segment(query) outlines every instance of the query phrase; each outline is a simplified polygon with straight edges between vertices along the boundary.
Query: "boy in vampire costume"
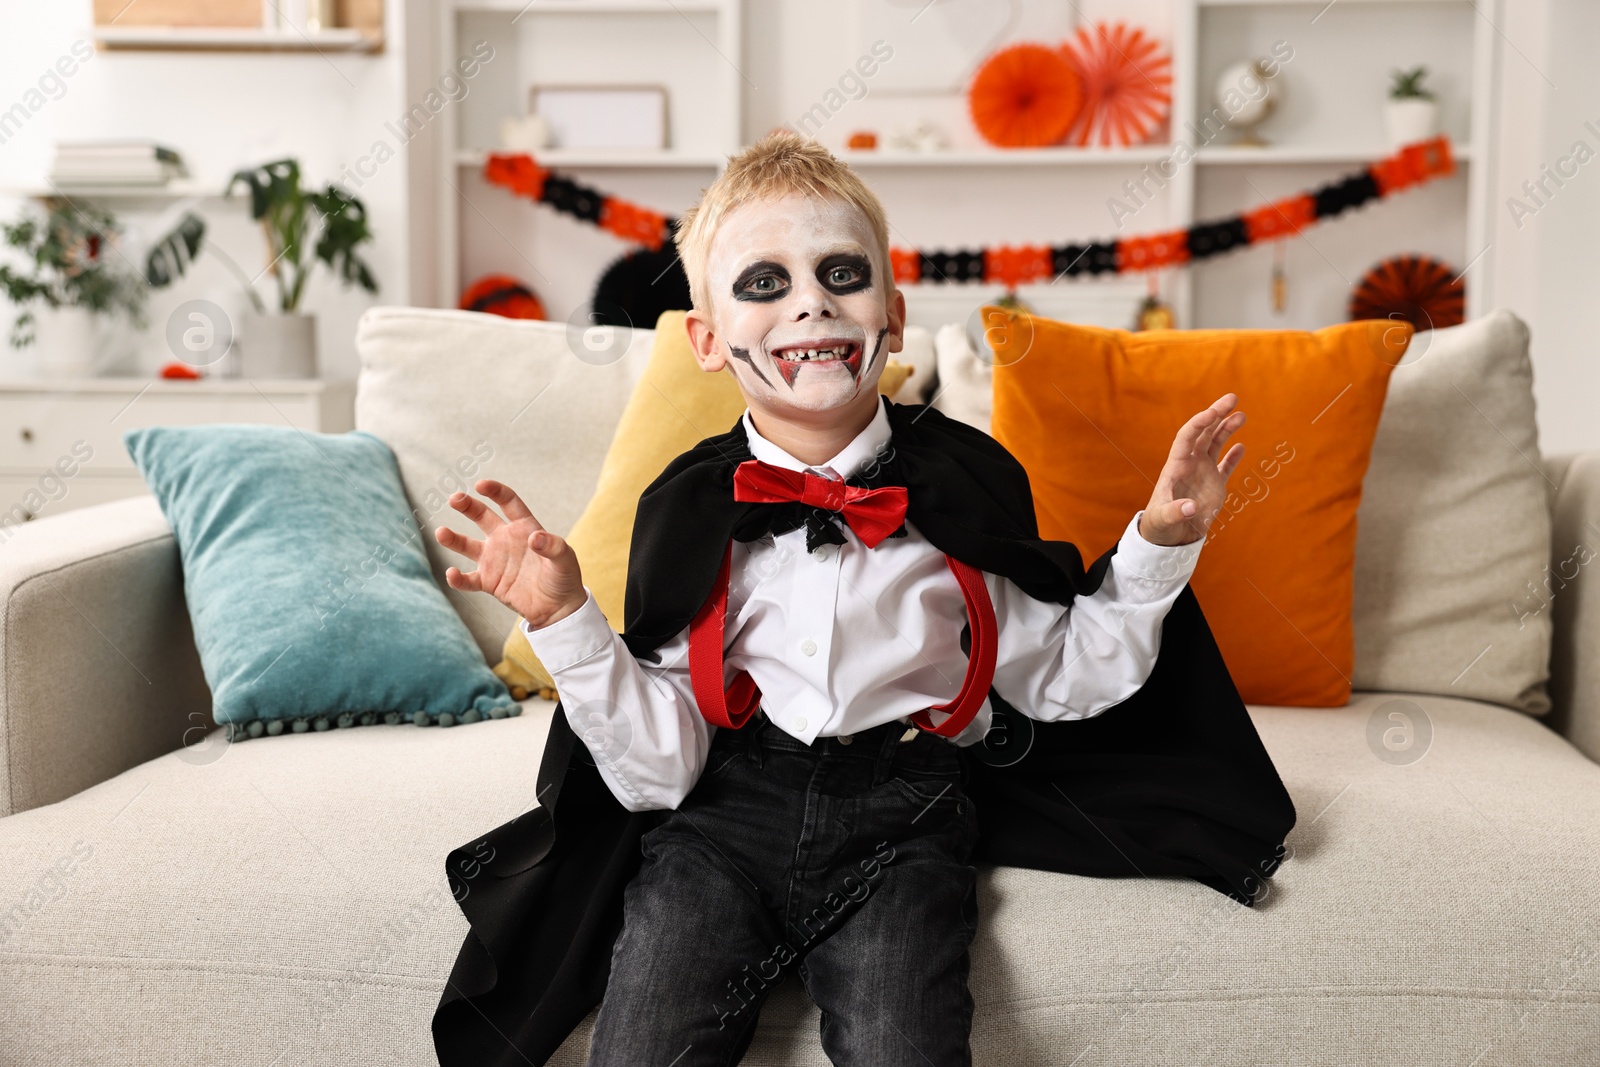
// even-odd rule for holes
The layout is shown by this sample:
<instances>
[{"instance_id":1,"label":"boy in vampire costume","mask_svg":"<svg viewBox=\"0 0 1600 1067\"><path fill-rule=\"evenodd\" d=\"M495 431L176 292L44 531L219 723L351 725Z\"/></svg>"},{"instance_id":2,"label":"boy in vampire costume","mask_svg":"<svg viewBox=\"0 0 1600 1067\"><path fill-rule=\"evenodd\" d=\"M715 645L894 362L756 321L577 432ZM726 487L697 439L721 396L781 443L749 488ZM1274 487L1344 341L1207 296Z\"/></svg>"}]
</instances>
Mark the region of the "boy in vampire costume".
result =
<instances>
[{"instance_id":1,"label":"boy in vampire costume","mask_svg":"<svg viewBox=\"0 0 1600 1067\"><path fill-rule=\"evenodd\" d=\"M1074 544L1040 539L1028 479L1019 462L990 436L924 405L895 405L876 390L888 353L901 350L906 305L890 274L886 220L875 196L822 146L780 131L738 155L678 225L675 240L694 294L686 326L702 371L730 369L748 405L737 424L673 459L640 498L630 548L622 635L607 625L565 540L544 530L513 489L486 479L475 486L503 515L463 492L450 501L484 532L481 541L439 527L438 542L478 563L474 573L446 569L453 589L489 592L511 608L560 692L529 811L449 854L446 873L470 927L432 1021L443 1067L543 1064L598 1003L589 1064L688 1066L739 1062L768 991L794 971L822 1012L821 1045L835 1065L969 1064L973 1002L967 983L978 861L1100 877L1189 876L1250 907L1281 859L1296 813L1223 662L1188 580L1244 445L1223 446L1245 419L1229 393L1181 427L1148 505L1132 517L1119 542L1086 567Z\"/></svg>"}]
</instances>

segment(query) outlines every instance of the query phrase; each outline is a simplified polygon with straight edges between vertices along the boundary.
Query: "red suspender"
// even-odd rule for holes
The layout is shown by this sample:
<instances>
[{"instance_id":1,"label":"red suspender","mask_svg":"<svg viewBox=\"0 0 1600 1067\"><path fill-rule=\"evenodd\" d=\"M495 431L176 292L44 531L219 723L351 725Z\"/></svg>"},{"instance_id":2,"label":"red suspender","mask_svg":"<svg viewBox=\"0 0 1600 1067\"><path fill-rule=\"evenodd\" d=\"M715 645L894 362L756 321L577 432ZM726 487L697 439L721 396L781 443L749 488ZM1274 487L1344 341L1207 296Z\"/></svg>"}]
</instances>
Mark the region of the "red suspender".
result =
<instances>
[{"instance_id":1,"label":"red suspender","mask_svg":"<svg viewBox=\"0 0 1600 1067\"><path fill-rule=\"evenodd\" d=\"M747 671L741 670L724 693L722 681L724 674L723 650L732 547L731 539L725 551L711 594L690 624L689 649L692 688L701 713L708 721L720 727L739 729L760 705L761 693ZM997 626L993 608L981 571L946 554L945 559L961 586L972 631L972 640L967 671L960 691L952 701L913 713L910 719L921 729L945 737L955 737L971 723L989 692L996 664ZM933 725L928 711L949 711L949 716L938 727Z\"/></svg>"},{"instance_id":2,"label":"red suspender","mask_svg":"<svg viewBox=\"0 0 1600 1067\"><path fill-rule=\"evenodd\" d=\"M987 697L995 670L997 646L997 625L991 600L981 571L946 554L945 559L961 585L971 626L971 649L967 671L960 690L954 699L928 710L951 712L949 716L939 727L933 726L927 710L919 710L910 716L912 722L922 729L944 737L954 737L969 725Z\"/></svg>"},{"instance_id":3,"label":"red suspender","mask_svg":"<svg viewBox=\"0 0 1600 1067\"><path fill-rule=\"evenodd\" d=\"M731 538L725 550L711 594L691 622L689 655L692 687L702 715L719 728L741 728L759 705L761 694L747 671L740 671L724 695L723 686L724 666L724 627L731 562L732 543Z\"/></svg>"}]
</instances>

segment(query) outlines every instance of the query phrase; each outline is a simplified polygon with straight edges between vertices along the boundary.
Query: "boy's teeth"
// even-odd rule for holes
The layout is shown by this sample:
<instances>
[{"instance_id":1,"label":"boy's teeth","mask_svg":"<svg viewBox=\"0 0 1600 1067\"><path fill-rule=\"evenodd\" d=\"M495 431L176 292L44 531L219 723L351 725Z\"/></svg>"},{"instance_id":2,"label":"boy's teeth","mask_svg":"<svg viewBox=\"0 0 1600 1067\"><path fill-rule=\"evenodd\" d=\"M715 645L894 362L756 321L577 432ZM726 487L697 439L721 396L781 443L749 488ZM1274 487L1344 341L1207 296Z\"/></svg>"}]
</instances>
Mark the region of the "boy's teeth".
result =
<instances>
[{"instance_id":1,"label":"boy's teeth","mask_svg":"<svg viewBox=\"0 0 1600 1067\"><path fill-rule=\"evenodd\" d=\"M826 360L843 358L843 349L837 347L826 349L791 349L783 353L780 357L793 361L809 361L821 359Z\"/></svg>"}]
</instances>

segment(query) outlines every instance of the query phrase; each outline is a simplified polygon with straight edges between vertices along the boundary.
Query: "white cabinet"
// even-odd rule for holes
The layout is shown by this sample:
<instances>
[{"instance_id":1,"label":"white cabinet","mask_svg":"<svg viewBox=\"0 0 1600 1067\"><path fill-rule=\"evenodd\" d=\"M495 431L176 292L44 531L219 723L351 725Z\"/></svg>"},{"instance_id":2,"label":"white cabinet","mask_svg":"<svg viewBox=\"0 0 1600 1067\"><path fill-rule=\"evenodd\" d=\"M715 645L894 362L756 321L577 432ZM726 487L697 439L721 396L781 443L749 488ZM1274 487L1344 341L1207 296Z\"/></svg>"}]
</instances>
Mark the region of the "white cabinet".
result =
<instances>
[{"instance_id":1,"label":"white cabinet","mask_svg":"<svg viewBox=\"0 0 1600 1067\"><path fill-rule=\"evenodd\" d=\"M145 426L244 423L289 426L310 432L341 433L353 429L354 381L242 380L191 381L99 378L78 380L0 380L0 528L70 509L138 495L149 491L121 443L124 431Z\"/></svg>"}]
</instances>

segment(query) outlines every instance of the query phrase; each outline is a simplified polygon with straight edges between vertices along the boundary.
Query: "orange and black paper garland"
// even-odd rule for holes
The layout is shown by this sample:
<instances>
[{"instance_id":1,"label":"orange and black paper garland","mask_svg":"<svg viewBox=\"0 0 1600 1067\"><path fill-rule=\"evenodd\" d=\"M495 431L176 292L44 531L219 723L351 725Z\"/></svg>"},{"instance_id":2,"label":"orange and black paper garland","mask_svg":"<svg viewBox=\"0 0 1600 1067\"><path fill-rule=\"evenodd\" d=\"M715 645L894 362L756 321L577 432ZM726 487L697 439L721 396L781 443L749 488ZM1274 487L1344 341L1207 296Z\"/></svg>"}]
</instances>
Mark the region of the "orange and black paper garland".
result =
<instances>
[{"instance_id":1,"label":"orange and black paper garland","mask_svg":"<svg viewBox=\"0 0 1600 1067\"><path fill-rule=\"evenodd\" d=\"M1197 224L1188 228L1112 241L1070 244L1005 246L953 252L890 248L894 282L987 282L1012 286L1067 275L1129 273L1178 266L1265 241L1294 235L1314 224L1393 193L1456 172L1448 137L1442 136L1405 146L1394 154L1340 180L1225 219ZM547 170L526 154L490 154L484 167L485 180L658 252L672 233L678 220L605 194Z\"/></svg>"}]
</instances>

